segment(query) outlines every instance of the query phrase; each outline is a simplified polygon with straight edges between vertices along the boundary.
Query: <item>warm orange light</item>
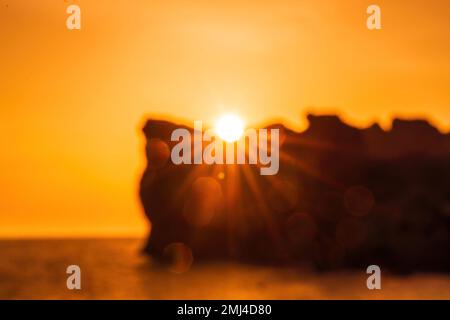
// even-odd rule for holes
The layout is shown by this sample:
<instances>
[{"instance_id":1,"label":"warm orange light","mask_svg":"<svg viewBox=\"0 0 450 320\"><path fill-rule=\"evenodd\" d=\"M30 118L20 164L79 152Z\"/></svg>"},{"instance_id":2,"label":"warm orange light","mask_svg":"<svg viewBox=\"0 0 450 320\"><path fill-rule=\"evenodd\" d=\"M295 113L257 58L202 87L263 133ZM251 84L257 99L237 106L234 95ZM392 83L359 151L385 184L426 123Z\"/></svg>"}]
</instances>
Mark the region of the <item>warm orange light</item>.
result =
<instances>
[{"instance_id":1,"label":"warm orange light","mask_svg":"<svg viewBox=\"0 0 450 320\"><path fill-rule=\"evenodd\" d=\"M221 117L216 123L215 130L218 136L223 140L227 142L233 142L239 139L242 135L244 131L244 124L241 118L233 114L229 114Z\"/></svg>"}]
</instances>

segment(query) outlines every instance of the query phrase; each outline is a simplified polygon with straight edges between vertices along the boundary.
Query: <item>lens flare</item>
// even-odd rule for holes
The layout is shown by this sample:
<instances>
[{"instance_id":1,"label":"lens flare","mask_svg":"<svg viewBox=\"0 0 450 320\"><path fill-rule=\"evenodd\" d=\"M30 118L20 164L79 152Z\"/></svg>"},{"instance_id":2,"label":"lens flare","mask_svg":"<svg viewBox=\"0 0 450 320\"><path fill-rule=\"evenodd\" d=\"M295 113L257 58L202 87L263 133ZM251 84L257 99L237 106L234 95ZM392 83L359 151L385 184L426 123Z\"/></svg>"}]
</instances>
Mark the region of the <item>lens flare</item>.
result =
<instances>
[{"instance_id":1,"label":"lens flare","mask_svg":"<svg viewBox=\"0 0 450 320\"><path fill-rule=\"evenodd\" d=\"M215 130L218 136L223 140L227 142L233 142L237 140L242 136L244 129L244 124L242 120L237 116L233 114L229 114L221 117L217 122L215 126Z\"/></svg>"}]
</instances>

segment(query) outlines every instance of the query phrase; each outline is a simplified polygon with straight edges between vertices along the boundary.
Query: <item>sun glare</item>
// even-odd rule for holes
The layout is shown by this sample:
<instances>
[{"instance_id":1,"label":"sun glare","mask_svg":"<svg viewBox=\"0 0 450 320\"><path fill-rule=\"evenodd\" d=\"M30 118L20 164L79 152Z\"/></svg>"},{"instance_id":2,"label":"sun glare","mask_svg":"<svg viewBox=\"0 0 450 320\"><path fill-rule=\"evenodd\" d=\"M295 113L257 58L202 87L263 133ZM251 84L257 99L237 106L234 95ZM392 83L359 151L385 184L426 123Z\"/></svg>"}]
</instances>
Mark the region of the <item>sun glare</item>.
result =
<instances>
[{"instance_id":1,"label":"sun glare","mask_svg":"<svg viewBox=\"0 0 450 320\"><path fill-rule=\"evenodd\" d=\"M233 142L237 140L242 136L244 129L244 125L242 119L237 116L233 114L229 114L223 116L219 118L215 126L215 130L218 136L223 140L227 142Z\"/></svg>"}]
</instances>

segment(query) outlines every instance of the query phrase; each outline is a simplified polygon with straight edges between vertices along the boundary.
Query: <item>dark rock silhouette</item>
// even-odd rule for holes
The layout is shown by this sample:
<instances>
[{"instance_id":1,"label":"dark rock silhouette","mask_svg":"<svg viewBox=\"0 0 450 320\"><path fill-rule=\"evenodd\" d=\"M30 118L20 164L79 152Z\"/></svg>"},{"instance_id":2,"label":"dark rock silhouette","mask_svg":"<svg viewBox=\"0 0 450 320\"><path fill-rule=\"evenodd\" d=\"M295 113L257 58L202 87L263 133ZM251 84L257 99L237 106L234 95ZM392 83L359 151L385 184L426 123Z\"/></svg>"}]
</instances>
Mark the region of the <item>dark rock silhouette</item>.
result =
<instances>
[{"instance_id":1,"label":"dark rock silhouette","mask_svg":"<svg viewBox=\"0 0 450 320\"><path fill-rule=\"evenodd\" d=\"M172 131L180 126L165 121L149 120L144 128L148 165L141 180L140 195L147 216L153 224L146 251L155 257L165 257L169 245L180 242L191 252L195 260L210 259L236 260L254 263L298 264L305 263L315 265L318 269L341 268L365 268L372 264L401 272L420 271L450 271L450 135L442 134L427 122L422 120L394 120L391 131L383 131L377 124L365 129L358 129L345 124L336 116L308 116L309 128L298 134L280 125L270 126L279 128L281 133L280 170L276 176L261 176L257 165L174 165L170 160L170 150L176 142L169 141Z\"/></svg>"}]
</instances>

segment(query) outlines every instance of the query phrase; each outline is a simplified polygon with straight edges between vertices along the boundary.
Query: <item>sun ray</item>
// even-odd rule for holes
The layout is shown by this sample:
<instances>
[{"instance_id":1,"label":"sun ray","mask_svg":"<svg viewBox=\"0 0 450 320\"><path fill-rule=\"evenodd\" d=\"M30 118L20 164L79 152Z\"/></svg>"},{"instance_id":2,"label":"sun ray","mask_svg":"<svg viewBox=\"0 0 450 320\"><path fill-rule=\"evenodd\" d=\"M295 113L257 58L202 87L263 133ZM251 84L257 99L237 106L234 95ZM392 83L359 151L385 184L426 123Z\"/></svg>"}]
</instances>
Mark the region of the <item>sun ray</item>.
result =
<instances>
[{"instance_id":1,"label":"sun ray","mask_svg":"<svg viewBox=\"0 0 450 320\"><path fill-rule=\"evenodd\" d=\"M286 249L283 245L282 237L278 230L273 226L275 226L272 215L270 214L270 210L264 197L262 191L251 170L250 166L244 166L242 171L246 182L249 187L253 197L255 198L255 203L258 208L258 212L260 212L262 217L263 218L270 236L273 241L281 254L283 258L288 258L285 249Z\"/></svg>"}]
</instances>

